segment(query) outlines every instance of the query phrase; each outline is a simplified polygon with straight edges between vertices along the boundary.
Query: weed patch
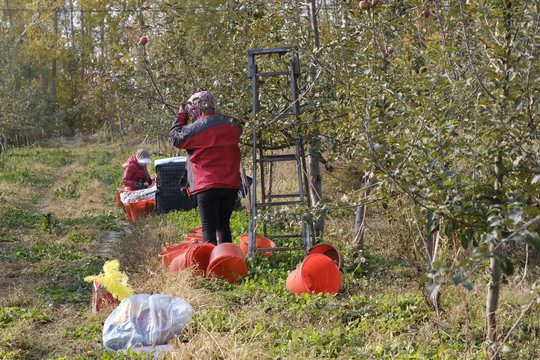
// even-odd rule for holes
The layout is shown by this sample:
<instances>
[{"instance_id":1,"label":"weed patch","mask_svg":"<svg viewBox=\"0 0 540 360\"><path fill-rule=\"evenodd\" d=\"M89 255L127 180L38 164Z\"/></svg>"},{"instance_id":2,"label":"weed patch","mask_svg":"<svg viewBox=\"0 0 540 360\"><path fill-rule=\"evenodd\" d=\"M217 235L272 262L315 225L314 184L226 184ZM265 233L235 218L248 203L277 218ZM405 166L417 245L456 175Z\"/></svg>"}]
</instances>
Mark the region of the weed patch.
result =
<instances>
[{"instance_id":1,"label":"weed patch","mask_svg":"<svg viewBox=\"0 0 540 360\"><path fill-rule=\"evenodd\" d=\"M94 275L100 272L102 268L104 260L98 257L83 263L79 262L63 263L60 264L56 263L44 264L36 271L29 274L31 276L42 279L46 279L47 284L36 287L36 291L43 296L53 300L57 303L89 303L91 299L92 289L90 284L84 281L85 276Z\"/></svg>"},{"instance_id":2,"label":"weed patch","mask_svg":"<svg viewBox=\"0 0 540 360\"><path fill-rule=\"evenodd\" d=\"M57 258L65 261L80 259L84 255L73 246L58 245L52 244L48 244L46 245L37 245L27 248L19 246L13 248L1 258L2 261L13 262L24 261L34 263L46 259L52 260Z\"/></svg>"},{"instance_id":3,"label":"weed patch","mask_svg":"<svg viewBox=\"0 0 540 360\"><path fill-rule=\"evenodd\" d=\"M26 210L18 208L5 207L0 209L0 230L9 229L32 229L38 227L38 222L42 216L41 214Z\"/></svg>"},{"instance_id":4,"label":"weed patch","mask_svg":"<svg viewBox=\"0 0 540 360\"><path fill-rule=\"evenodd\" d=\"M112 185L118 185L118 177L116 172L108 172L103 167L97 166L86 170L85 172L81 174L81 178L90 179L96 179L98 180L110 188Z\"/></svg>"},{"instance_id":5,"label":"weed patch","mask_svg":"<svg viewBox=\"0 0 540 360\"><path fill-rule=\"evenodd\" d=\"M86 234L78 232L70 232L67 236L68 240L74 243L90 243L96 241L101 241L98 238L86 235Z\"/></svg>"},{"instance_id":6,"label":"weed patch","mask_svg":"<svg viewBox=\"0 0 540 360\"><path fill-rule=\"evenodd\" d=\"M62 230L60 221L53 216L53 214L47 213L49 214L42 215L37 225L39 232L35 235L39 236L40 233L59 234Z\"/></svg>"},{"instance_id":7,"label":"weed patch","mask_svg":"<svg viewBox=\"0 0 540 360\"><path fill-rule=\"evenodd\" d=\"M67 338L73 340L82 340L86 341L101 337L102 331L102 326L99 324L92 324L90 325L84 325L76 328L70 327L65 328L62 333L62 337Z\"/></svg>"},{"instance_id":8,"label":"weed patch","mask_svg":"<svg viewBox=\"0 0 540 360\"><path fill-rule=\"evenodd\" d=\"M78 199L80 198L80 194L78 191L79 182L78 180L74 180L73 182L65 186L55 190L52 196L53 201L54 200L63 199Z\"/></svg>"},{"instance_id":9,"label":"weed patch","mask_svg":"<svg viewBox=\"0 0 540 360\"><path fill-rule=\"evenodd\" d=\"M0 328L6 328L10 327L19 322L25 319L29 319L43 324L51 321L51 316L46 313L41 313L35 309L31 309L15 307L4 307L0 309Z\"/></svg>"},{"instance_id":10,"label":"weed patch","mask_svg":"<svg viewBox=\"0 0 540 360\"><path fill-rule=\"evenodd\" d=\"M104 215L88 216L72 219L68 219L64 221L65 225L70 227L80 225L92 225L96 226L99 230L110 231L121 231L121 226L117 224L116 219L116 215L109 214L111 215Z\"/></svg>"},{"instance_id":11,"label":"weed patch","mask_svg":"<svg viewBox=\"0 0 540 360\"><path fill-rule=\"evenodd\" d=\"M362 330L352 327L345 329L334 326L330 328L316 328L311 325L304 329L297 329L289 327L284 327L274 334L275 343L277 347L271 346L270 350L277 354L296 357L299 353L307 357L313 357L334 358L338 356L351 355L349 350L360 348L364 343Z\"/></svg>"},{"instance_id":12,"label":"weed patch","mask_svg":"<svg viewBox=\"0 0 540 360\"><path fill-rule=\"evenodd\" d=\"M73 162L74 158L72 151L68 149L54 148L48 148L35 147L31 148L26 148L12 149L7 155L0 158L0 167L10 163L40 163L56 168L71 164Z\"/></svg>"},{"instance_id":13,"label":"weed patch","mask_svg":"<svg viewBox=\"0 0 540 360\"><path fill-rule=\"evenodd\" d=\"M18 184L25 184L37 187L44 187L51 186L55 180L54 173L56 169L69 164L74 160L71 151L58 149L28 148L26 149L15 149L6 155L0 158L0 181Z\"/></svg>"},{"instance_id":14,"label":"weed patch","mask_svg":"<svg viewBox=\"0 0 540 360\"><path fill-rule=\"evenodd\" d=\"M97 154L93 153L87 154L84 160L86 165L87 165L85 170L79 177L80 180L87 179L96 179L105 185L106 188L114 189L121 184L119 182L123 174L123 169L119 163L115 161L114 156L112 153L105 151Z\"/></svg>"},{"instance_id":15,"label":"weed patch","mask_svg":"<svg viewBox=\"0 0 540 360\"><path fill-rule=\"evenodd\" d=\"M10 167L5 167L4 170L0 175L0 181L3 181L7 183L18 184L24 184L33 186L38 187L47 187L52 185L54 181L54 177L45 173L41 170L35 169L30 169L18 167L8 168Z\"/></svg>"}]
</instances>

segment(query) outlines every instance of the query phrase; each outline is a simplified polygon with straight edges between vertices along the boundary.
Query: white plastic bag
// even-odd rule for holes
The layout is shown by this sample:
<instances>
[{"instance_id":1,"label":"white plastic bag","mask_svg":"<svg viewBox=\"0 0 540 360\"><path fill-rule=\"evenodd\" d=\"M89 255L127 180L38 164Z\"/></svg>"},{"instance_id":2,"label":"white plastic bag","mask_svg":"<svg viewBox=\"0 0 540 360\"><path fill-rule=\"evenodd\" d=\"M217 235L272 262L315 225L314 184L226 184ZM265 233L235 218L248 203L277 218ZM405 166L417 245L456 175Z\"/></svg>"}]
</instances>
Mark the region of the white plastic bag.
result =
<instances>
[{"instance_id":1,"label":"white plastic bag","mask_svg":"<svg viewBox=\"0 0 540 360\"><path fill-rule=\"evenodd\" d=\"M125 298L108 317L103 327L103 342L106 349L116 351L120 349L141 346L163 345L175 337L181 334L194 311L186 300L159 294L150 295L146 294L139 294Z\"/></svg>"}]
</instances>

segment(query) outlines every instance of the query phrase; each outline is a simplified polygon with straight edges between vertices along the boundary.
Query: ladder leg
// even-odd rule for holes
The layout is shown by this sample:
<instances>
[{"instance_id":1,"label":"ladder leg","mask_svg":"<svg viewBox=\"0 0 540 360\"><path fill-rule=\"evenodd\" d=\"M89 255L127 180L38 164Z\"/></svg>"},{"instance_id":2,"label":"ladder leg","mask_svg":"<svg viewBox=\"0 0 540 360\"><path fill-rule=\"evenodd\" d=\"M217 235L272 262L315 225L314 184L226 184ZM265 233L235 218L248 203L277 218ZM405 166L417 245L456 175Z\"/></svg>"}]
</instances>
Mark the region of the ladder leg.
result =
<instances>
[{"instance_id":1,"label":"ladder leg","mask_svg":"<svg viewBox=\"0 0 540 360\"><path fill-rule=\"evenodd\" d=\"M251 260L255 254L256 244L256 223L255 218L251 219L249 223L248 244L248 260Z\"/></svg>"}]
</instances>

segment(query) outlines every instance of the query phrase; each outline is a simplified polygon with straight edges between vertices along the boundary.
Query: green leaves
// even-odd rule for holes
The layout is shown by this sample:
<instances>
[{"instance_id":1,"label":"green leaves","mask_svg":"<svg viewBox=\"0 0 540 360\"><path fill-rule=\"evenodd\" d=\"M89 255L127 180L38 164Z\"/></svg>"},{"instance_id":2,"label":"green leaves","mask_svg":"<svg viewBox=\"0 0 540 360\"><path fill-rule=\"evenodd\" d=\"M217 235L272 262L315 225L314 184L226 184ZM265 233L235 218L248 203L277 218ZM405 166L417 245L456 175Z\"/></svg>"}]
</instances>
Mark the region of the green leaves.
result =
<instances>
[{"instance_id":1,"label":"green leaves","mask_svg":"<svg viewBox=\"0 0 540 360\"><path fill-rule=\"evenodd\" d=\"M434 212L430 211L428 211L426 219L426 227L429 234L433 234L434 232L438 230L439 224Z\"/></svg>"},{"instance_id":2,"label":"green leaves","mask_svg":"<svg viewBox=\"0 0 540 360\"><path fill-rule=\"evenodd\" d=\"M500 262L500 266L503 273L508 276L512 275L514 272L514 265L512 261L505 256L499 254L495 255L497 256Z\"/></svg>"},{"instance_id":3,"label":"green leaves","mask_svg":"<svg viewBox=\"0 0 540 360\"><path fill-rule=\"evenodd\" d=\"M516 242L520 245L530 245L540 252L540 237L538 233L536 232L524 231L523 233L519 234L515 237Z\"/></svg>"}]
</instances>

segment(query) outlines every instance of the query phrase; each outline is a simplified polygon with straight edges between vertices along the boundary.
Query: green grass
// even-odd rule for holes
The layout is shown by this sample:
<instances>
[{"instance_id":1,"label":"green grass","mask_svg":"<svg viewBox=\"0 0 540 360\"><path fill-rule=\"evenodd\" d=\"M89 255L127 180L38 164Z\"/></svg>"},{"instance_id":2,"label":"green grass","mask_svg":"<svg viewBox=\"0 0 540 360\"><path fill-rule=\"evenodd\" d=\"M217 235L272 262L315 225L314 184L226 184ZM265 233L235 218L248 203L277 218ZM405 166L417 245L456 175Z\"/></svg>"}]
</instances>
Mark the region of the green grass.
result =
<instances>
[{"instance_id":1,"label":"green grass","mask_svg":"<svg viewBox=\"0 0 540 360\"><path fill-rule=\"evenodd\" d=\"M0 157L0 180L7 183L24 184L37 187L47 187L52 185L55 180L54 173L57 168L71 164L74 159L72 152L68 150L62 149L31 148L25 149L14 149L10 151L9 156L4 156ZM43 164L38 169L35 164Z\"/></svg>"},{"instance_id":2,"label":"green grass","mask_svg":"<svg viewBox=\"0 0 540 360\"><path fill-rule=\"evenodd\" d=\"M117 220L117 214L107 214L91 215L78 218L69 218L64 221L63 225L69 228L75 228L80 225L84 227L89 225L93 225L100 230L118 231L122 229Z\"/></svg>"},{"instance_id":3,"label":"green grass","mask_svg":"<svg viewBox=\"0 0 540 360\"><path fill-rule=\"evenodd\" d=\"M79 180L74 180L73 182L58 189L56 189L52 196L53 201L54 200L63 199L79 199L80 197L80 193L78 192Z\"/></svg>"},{"instance_id":4,"label":"green grass","mask_svg":"<svg viewBox=\"0 0 540 360\"><path fill-rule=\"evenodd\" d=\"M74 243L91 243L97 241L102 242L103 240L96 237L90 236L86 234L80 232L74 231L76 232L71 232L67 234L67 239Z\"/></svg>"},{"instance_id":5,"label":"green grass","mask_svg":"<svg viewBox=\"0 0 540 360\"><path fill-rule=\"evenodd\" d=\"M359 253L351 243L351 229L354 219L353 211L341 210L333 215L338 227L329 222L324 241L337 247L345 259L341 290L335 295L295 295L286 290L286 278L304 260L302 251L279 252L267 257L258 255L248 262L249 274L234 285L219 279L209 281L198 277L178 294L200 293L205 300L200 304L194 302L194 313L184 340L188 341L187 351L200 337L208 347L200 356L210 358L249 358L252 353L258 358L397 359L457 359L467 353L467 359L486 359L483 284L481 276L475 280L475 288L466 294L470 311L465 315L461 295L452 287L443 289L439 314L428 307L422 290L425 285L411 244L404 223L390 229L384 218L384 212L371 208L365 251ZM102 325L108 314L91 314L91 285L83 280L86 276L99 274L106 259L92 254L107 241L107 233L116 232L121 241L112 251L111 258L117 259L137 290L169 292L154 280L158 275L175 283L174 276L162 269L157 256L169 242L180 242L188 231L201 224L197 209L150 216L135 224L126 222L126 215L114 202L114 189L120 185L123 172L122 165L138 146L124 147L115 144L98 144L66 149L31 148L15 150L7 156L0 156L0 184L11 184L10 191L21 203L0 203L0 256L5 278L13 280L18 290L1 300L0 315L0 359L116 359L151 358L140 354L107 352L100 343ZM513 350L502 355L501 359L532 358L538 355L540 326L538 320L539 307L533 307L516 328L508 343ZM500 328L506 333L520 314L521 304L530 296L528 283L501 295ZM101 208L70 214L66 207L60 215L54 210L92 193L96 182L106 191L105 198L92 198ZM231 217L233 240L237 245L239 236L248 233L249 211L238 208ZM49 333L59 334L54 347L47 343ZM35 163L44 172L40 175L29 171ZM286 224L271 224L269 232ZM66 171L65 166L73 166L81 171ZM451 248L443 248L443 254L451 254ZM283 241L280 245L291 245L293 241ZM532 265L529 272L537 272Z\"/></svg>"},{"instance_id":6,"label":"green grass","mask_svg":"<svg viewBox=\"0 0 540 360\"><path fill-rule=\"evenodd\" d=\"M15 307L4 307L0 309L0 328L8 328L21 321L27 319L41 323L46 323L51 321L51 316L46 313L42 313L35 309L31 309Z\"/></svg>"},{"instance_id":7,"label":"green grass","mask_svg":"<svg viewBox=\"0 0 540 360\"><path fill-rule=\"evenodd\" d=\"M93 324L89 325L83 325L79 327L65 327L62 333L62 337L67 338L73 340L81 340L86 341L95 339L101 337L102 333L102 327L98 324Z\"/></svg>"},{"instance_id":8,"label":"green grass","mask_svg":"<svg viewBox=\"0 0 540 360\"><path fill-rule=\"evenodd\" d=\"M0 208L0 230L15 229L33 229L37 227L42 215L38 213L24 209L16 208L10 206L6 207Z\"/></svg>"},{"instance_id":9,"label":"green grass","mask_svg":"<svg viewBox=\"0 0 540 360\"><path fill-rule=\"evenodd\" d=\"M19 246L14 247L1 258L2 261L13 262L25 261L33 263L38 262L44 259L53 260L51 259L72 260L81 259L84 255L73 246L58 245L52 244L46 245L37 245L27 248Z\"/></svg>"},{"instance_id":10,"label":"green grass","mask_svg":"<svg viewBox=\"0 0 540 360\"><path fill-rule=\"evenodd\" d=\"M114 193L117 187L123 187L121 180L124 172L122 165L125 160L117 157L118 155L106 150L104 151L98 151L97 149L89 148L85 153L83 160L86 169L79 175L78 180L82 183L86 182L89 179L95 179L101 182L106 190L107 189L109 193Z\"/></svg>"}]
</instances>

